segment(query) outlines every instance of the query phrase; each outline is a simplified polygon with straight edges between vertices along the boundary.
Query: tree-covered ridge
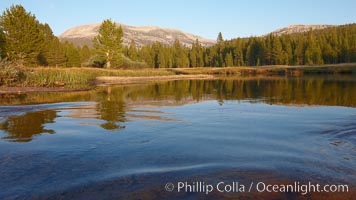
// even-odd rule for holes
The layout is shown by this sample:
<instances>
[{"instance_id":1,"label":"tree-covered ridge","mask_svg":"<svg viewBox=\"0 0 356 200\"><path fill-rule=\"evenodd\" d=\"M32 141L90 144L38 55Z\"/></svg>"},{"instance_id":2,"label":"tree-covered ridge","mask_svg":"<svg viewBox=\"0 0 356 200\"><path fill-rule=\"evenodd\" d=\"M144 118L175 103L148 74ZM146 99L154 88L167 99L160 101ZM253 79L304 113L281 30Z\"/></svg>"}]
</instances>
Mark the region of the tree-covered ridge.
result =
<instances>
[{"instance_id":1,"label":"tree-covered ridge","mask_svg":"<svg viewBox=\"0 0 356 200\"><path fill-rule=\"evenodd\" d=\"M218 34L216 45L209 47L203 47L197 39L191 47L184 46L177 38L173 46L163 45L158 42L138 48L133 40L128 47L122 47L122 30L109 20L105 20L102 25L102 32L94 39L95 45L93 50L87 46L77 47L67 42L63 43L53 34L49 25L40 23L32 13L28 12L20 5L14 5L4 11L0 18L0 58L15 61L26 66L78 67L83 66L93 67L132 68L140 68L144 67L159 68L204 67L247 66L272 65L313 65L343 63L356 62L356 24L352 24L311 31L303 33L287 34L279 36L271 34L266 36L260 37L239 38L226 41L221 33Z\"/></svg>"},{"instance_id":2,"label":"tree-covered ridge","mask_svg":"<svg viewBox=\"0 0 356 200\"><path fill-rule=\"evenodd\" d=\"M238 38L223 42L221 33L219 33L216 45L209 47L202 47L197 40L191 48L175 45L173 47L167 46L163 46L158 43L145 47L137 51L138 58L146 62L149 66L156 67L215 67L238 66L282 65L313 65L343 63L356 62L356 24L346 25L311 31L303 33L287 34L279 36L271 34L261 37ZM126 54L130 59L130 55ZM184 65L179 64L184 63Z\"/></svg>"}]
</instances>

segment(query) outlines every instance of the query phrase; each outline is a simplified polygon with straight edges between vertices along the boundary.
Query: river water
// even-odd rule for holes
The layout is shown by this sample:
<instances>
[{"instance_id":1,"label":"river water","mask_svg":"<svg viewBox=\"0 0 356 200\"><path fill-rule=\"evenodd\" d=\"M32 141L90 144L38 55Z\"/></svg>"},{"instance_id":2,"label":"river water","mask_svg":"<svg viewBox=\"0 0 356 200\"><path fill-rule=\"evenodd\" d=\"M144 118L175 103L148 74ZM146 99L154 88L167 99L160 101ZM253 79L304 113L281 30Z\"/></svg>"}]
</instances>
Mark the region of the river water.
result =
<instances>
[{"instance_id":1,"label":"river water","mask_svg":"<svg viewBox=\"0 0 356 200\"><path fill-rule=\"evenodd\" d=\"M0 96L0 199L238 199L341 199L350 199L355 195L356 167L356 78L347 76L317 76L297 78L275 77L237 79L168 81L144 84L102 87L90 91L66 93L36 93ZM257 183L272 184L339 184L348 185L348 192L329 193L325 192L261 192L262 184L257 189ZM219 187L239 182L241 191L218 191L217 184L222 182ZM211 185L215 188L207 194L203 189Z\"/></svg>"}]
</instances>

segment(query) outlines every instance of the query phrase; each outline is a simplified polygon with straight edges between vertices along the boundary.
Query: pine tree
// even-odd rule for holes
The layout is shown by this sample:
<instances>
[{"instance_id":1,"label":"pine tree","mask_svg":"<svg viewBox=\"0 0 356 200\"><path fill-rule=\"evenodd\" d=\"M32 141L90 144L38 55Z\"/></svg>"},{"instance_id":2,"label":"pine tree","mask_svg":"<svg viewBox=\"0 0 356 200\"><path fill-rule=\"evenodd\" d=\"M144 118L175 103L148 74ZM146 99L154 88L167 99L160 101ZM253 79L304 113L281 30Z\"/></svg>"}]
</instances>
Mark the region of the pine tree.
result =
<instances>
[{"instance_id":1,"label":"pine tree","mask_svg":"<svg viewBox=\"0 0 356 200\"><path fill-rule=\"evenodd\" d=\"M223 54L221 53L218 54L218 60L217 58L218 62L218 67L225 67L226 66L225 61L223 58Z\"/></svg>"},{"instance_id":2,"label":"pine tree","mask_svg":"<svg viewBox=\"0 0 356 200\"><path fill-rule=\"evenodd\" d=\"M66 67L80 67L81 65L80 53L76 47L74 47L72 43L65 43L66 48L65 49L66 63Z\"/></svg>"},{"instance_id":3,"label":"pine tree","mask_svg":"<svg viewBox=\"0 0 356 200\"><path fill-rule=\"evenodd\" d=\"M61 66L65 66L66 60L65 50L64 45L58 41L60 40L56 37L55 36L49 44L49 49L48 54L46 58L49 66L57 66L55 67Z\"/></svg>"},{"instance_id":4,"label":"pine tree","mask_svg":"<svg viewBox=\"0 0 356 200\"><path fill-rule=\"evenodd\" d=\"M128 51L128 56L131 60L136 61L137 61L137 50L136 45L134 40L131 40L131 41Z\"/></svg>"},{"instance_id":5,"label":"pine tree","mask_svg":"<svg viewBox=\"0 0 356 200\"><path fill-rule=\"evenodd\" d=\"M356 62L356 33L355 35L356 31L356 27L355 25L352 29L352 27L350 28L352 33L353 33L355 34L351 34L350 37L350 49L348 49L352 52L350 54L351 60L351 62Z\"/></svg>"},{"instance_id":6,"label":"pine tree","mask_svg":"<svg viewBox=\"0 0 356 200\"><path fill-rule=\"evenodd\" d=\"M217 42L219 43L223 42L223 40L224 42L223 37L221 32L218 33Z\"/></svg>"},{"instance_id":7,"label":"pine tree","mask_svg":"<svg viewBox=\"0 0 356 200\"><path fill-rule=\"evenodd\" d=\"M190 67L194 67L193 68L197 67L197 52L195 50L191 50L193 51L190 51L189 56L190 63Z\"/></svg>"},{"instance_id":8,"label":"pine tree","mask_svg":"<svg viewBox=\"0 0 356 200\"><path fill-rule=\"evenodd\" d=\"M115 23L109 19L105 20L104 20L99 29L99 34L93 39L94 45L94 47L96 51L99 56L105 57L106 61L106 66L107 68L111 68L111 66L117 67L121 67L123 63L122 52L123 51L122 44L122 40L123 34L122 27L117 27Z\"/></svg>"},{"instance_id":9,"label":"pine tree","mask_svg":"<svg viewBox=\"0 0 356 200\"><path fill-rule=\"evenodd\" d=\"M329 43L327 43L323 45L322 49L323 55L323 59L326 64L330 64L337 63L337 53L332 47Z\"/></svg>"},{"instance_id":10,"label":"pine tree","mask_svg":"<svg viewBox=\"0 0 356 200\"><path fill-rule=\"evenodd\" d=\"M48 63L48 58L50 50L50 44L51 42L54 38L55 37L49 25L47 24L40 24L40 28L41 34L43 38L43 42L42 44L41 51L37 58L38 62L39 65L46 66L50 63Z\"/></svg>"},{"instance_id":11,"label":"pine tree","mask_svg":"<svg viewBox=\"0 0 356 200\"><path fill-rule=\"evenodd\" d=\"M212 61L211 63L212 56L210 55L211 49L212 48L207 48L205 52L204 53L204 58L203 56L204 60L204 66L209 67L213 66L212 65Z\"/></svg>"},{"instance_id":12,"label":"pine tree","mask_svg":"<svg viewBox=\"0 0 356 200\"><path fill-rule=\"evenodd\" d=\"M167 49L162 47L159 51L158 54L157 58L158 60L158 67L161 68L166 68L164 67L168 66L168 60L167 62L168 58L167 53L168 53Z\"/></svg>"},{"instance_id":13,"label":"pine tree","mask_svg":"<svg viewBox=\"0 0 356 200\"><path fill-rule=\"evenodd\" d=\"M81 66L86 66L88 63L91 57L91 52L88 46L86 45L84 45L80 50Z\"/></svg>"},{"instance_id":14,"label":"pine tree","mask_svg":"<svg viewBox=\"0 0 356 200\"><path fill-rule=\"evenodd\" d=\"M243 43L242 39L238 38L234 43L235 44L231 44L233 45L233 49L234 65L237 66L242 66L244 65L243 50Z\"/></svg>"},{"instance_id":15,"label":"pine tree","mask_svg":"<svg viewBox=\"0 0 356 200\"><path fill-rule=\"evenodd\" d=\"M299 65L304 65L305 63L305 43L303 39L301 37L299 40L299 37L296 41L296 45L294 53L294 64Z\"/></svg>"},{"instance_id":16,"label":"pine tree","mask_svg":"<svg viewBox=\"0 0 356 200\"><path fill-rule=\"evenodd\" d=\"M283 51L284 53L284 57L283 55L284 61L283 59L282 64L289 65L291 65L293 61L293 53L291 44L289 36L285 35L284 34L281 38Z\"/></svg>"},{"instance_id":17,"label":"pine tree","mask_svg":"<svg viewBox=\"0 0 356 200\"><path fill-rule=\"evenodd\" d=\"M204 50L198 39L196 39L195 46L197 50L196 61L196 66L199 67L204 67Z\"/></svg>"},{"instance_id":18,"label":"pine tree","mask_svg":"<svg viewBox=\"0 0 356 200\"><path fill-rule=\"evenodd\" d=\"M154 42L151 47L151 52L152 62L153 60L152 66L155 68L159 68L160 66L159 59L158 57L161 51L163 53L162 50L162 45L158 42ZM161 54L163 55L165 54ZM163 64L162 62L161 64Z\"/></svg>"},{"instance_id":19,"label":"pine tree","mask_svg":"<svg viewBox=\"0 0 356 200\"><path fill-rule=\"evenodd\" d=\"M173 46L174 53L173 57L174 61L173 67L177 68L178 67L183 67L183 50L181 46L180 41L177 39L176 39Z\"/></svg>"},{"instance_id":20,"label":"pine tree","mask_svg":"<svg viewBox=\"0 0 356 200\"><path fill-rule=\"evenodd\" d=\"M269 34L266 38L264 42L265 44L264 43L265 48L264 55L265 63L266 65L270 65L272 62L272 48L273 34Z\"/></svg>"},{"instance_id":21,"label":"pine tree","mask_svg":"<svg viewBox=\"0 0 356 200\"><path fill-rule=\"evenodd\" d=\"M6 54L5 49L5 36L4 32L0 26L0 58L1 60L4 56L5 57Z\"/></svg>"},{"instance_id":22,"label":"pine tree","mask_svg":"<svg viewBox=\"0 0 356 200\"><path fill-rule=\"evenodd\" d=\"M37 59L42 49L44 39L41 31L40 24L37 20L35 16L28 12L20 5L14 5L9 8L5 10L0 18L0 26L3 30L5 34L5 42L6 40L5 50L9 59L13 60L17 60L27 65L37 65Z\"/></svg>"},{"instance_id":23,"label":"pine tree","mask_svg":"<svg viewBox=\"0 0 356 200\"><path fill-rule=\"evenodd\" d=\"M197 67L197 53L198 55L196 43L194 43L193 42L192 47L189 53L190 67L194 67L193 68Z\"/></svg>"},{"instance_id":24,"label":"pine tree","mask_svg":"<svg viewBox=\"0 0 356 200\"><path fill-rule=\"evenodd\" d=\"M282 47L281 41L280 41L279 37L274 37L272 41L272 45L271 64L276 65L283 64L284 57L284 53Z\"/></svg>"},{"instance_id":25,"label":"pine tree","mask_svg":"<svg viewBox=\"0 0 356 200\"><path fill-rule=\"evenodd\" d=\"M350 48L348 40L348 37L344 37L342 40L341 44L343 45L341 45L340 58L341 62L345 62L346 63L350 62L350 57L351 59L350 53L351 55Z\"/></svg>"},{"instance_id":26,"label":"pine tree","mask_svg":"<svg viewBox=\"0 0 356 200\"><path fill-rule=\"evenodd\" d=\"M305 61L307 65L323 64L322 54L321 49L312 32L309 32L308 41L308 45L305 52Z\"/></svg>"},{"instance_id":27,"label":"pine tree","mask_svg":"<svg viewBox=\"0 0 356 200\"><path fill-rule=\"evenodd\" d=\"M233 66L233 60L232 53L230 52L226 54L225 61L226 66L229 67Z\"/></svg>"},{"instance_id":28,"label":"pine tree","mask_svg":"<svg viewBox=\"0 0 356 200\"><path fill-rule=\"evenodd\" d=\"M153 62L154 62L152 57L151 56L151 48L148 44L147 46L145 46L140 49L139 56L140 61L144 61L148 66L153 67Z\"/></svg>"},{"instance_id":29,"label":"pine tree","mask_svg":"<svg viewBox=\"0 0 356 200\"><path fill-rule=\"evenodd\" d=\"M258 60L260 65L264 59L263 45L261 41L257 38L251 38L248 45L246 55L246 60L247 64L251 66L256 66L257 64L257 62Z\"/></svg>"},{"instance_id":30,"label":"pine tree","mask_svg":"<svg viewBox=\"0 0 356 200\"><path fill-rule=\"evenodd\" d=\"M190 66L190 62L188 54L189 54L188 51L188 49L187 48L183 48L183 52L181 53L183 53L182 57L183 55L182 60L182 66L184 67L188 67Z\"/></svg>"}]
</instances>

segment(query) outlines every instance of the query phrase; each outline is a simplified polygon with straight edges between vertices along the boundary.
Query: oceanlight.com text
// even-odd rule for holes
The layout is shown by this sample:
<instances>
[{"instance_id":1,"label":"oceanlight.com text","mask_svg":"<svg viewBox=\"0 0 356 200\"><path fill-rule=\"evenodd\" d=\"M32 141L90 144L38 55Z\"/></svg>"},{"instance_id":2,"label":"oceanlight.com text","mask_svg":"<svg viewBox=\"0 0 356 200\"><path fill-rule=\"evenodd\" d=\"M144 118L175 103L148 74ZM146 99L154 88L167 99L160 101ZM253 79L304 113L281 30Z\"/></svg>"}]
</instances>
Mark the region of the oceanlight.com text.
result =
<instances>
[{"instance_id":1,"label":"oceanlight.com text","mask_svg":"<svg viewBox=\"0 0 356 200\"><path fill-rule=\"evenodd\" d=\"M296 181L290 184L270 184L262 182L252 182L247 184L243 184L236 181L234 182L224 182L222 181L215 184L211 184L206 182L200 181L195 182L182 182L172 183L170 182L165 185L165 190L169 192L174 192L183 193L181 192L190 193L204 193L207 195L212 192L227 193L252 192L266 192L271 193L286 192L299 193L303 195L313 192L324 192L328 193L341 192L348 192L349 188L346 184L323 184L309 182L305 184Z\"/></svg>"}]
</instances>

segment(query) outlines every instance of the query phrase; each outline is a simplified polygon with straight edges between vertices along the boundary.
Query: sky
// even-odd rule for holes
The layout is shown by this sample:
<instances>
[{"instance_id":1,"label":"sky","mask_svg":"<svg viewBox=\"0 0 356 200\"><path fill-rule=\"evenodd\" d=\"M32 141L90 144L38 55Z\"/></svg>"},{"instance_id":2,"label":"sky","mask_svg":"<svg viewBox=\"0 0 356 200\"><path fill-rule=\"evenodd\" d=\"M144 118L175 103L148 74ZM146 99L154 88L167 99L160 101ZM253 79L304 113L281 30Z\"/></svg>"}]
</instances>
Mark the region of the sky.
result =
<instances>
[{"instance_id":1,"label":"sky","mask_svg":"<svg viewBox=\"0 0 356 200\"><path fill-rule=\"evenodd\" d=\"M211 39L216 39L219 32L222 32L224 39L228 39L240 37L259 36L290 25L297 24L331 24L336 25L352 23L356 23L356 0L350 0L266 0L178 0L98 0L1 0L0 7L1 13L14 4L20 4L29 12L35 15L38 20L42 23L48 23L56 36L68 29L78 25L97 23L109 18L115 21L129 25L136 26L151 25L168 28L173 28L177 29Z\"/></svg>"}]
</instances>

